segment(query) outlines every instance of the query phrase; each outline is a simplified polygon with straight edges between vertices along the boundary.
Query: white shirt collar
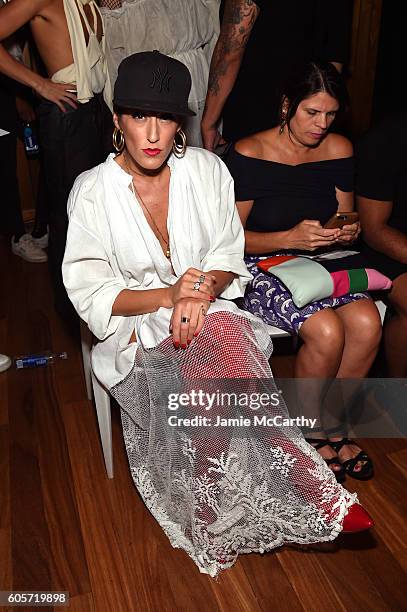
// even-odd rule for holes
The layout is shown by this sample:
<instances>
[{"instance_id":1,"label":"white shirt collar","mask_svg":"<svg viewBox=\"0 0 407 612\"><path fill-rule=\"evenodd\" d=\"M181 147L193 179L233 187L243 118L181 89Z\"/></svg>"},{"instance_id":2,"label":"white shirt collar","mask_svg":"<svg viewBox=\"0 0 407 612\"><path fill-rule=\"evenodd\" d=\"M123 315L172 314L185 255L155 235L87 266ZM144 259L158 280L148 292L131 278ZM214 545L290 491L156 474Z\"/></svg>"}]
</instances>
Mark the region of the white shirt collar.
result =
<instances>
[{"instance_id":1,"label":"white shirt collar","mask_svg":"<svg viewBox=\"0 0 407 612\"><path fill-rule=\"evenodd\" d=\"M116 173L118 180L128 187L130 184L133 177L115 161L117 154L115 153L110 153L106 161L107 165ZM167 164L170 169L172 177L177 161L177 158L171 153L167 161Z\"/></svg>"}]
</instances>

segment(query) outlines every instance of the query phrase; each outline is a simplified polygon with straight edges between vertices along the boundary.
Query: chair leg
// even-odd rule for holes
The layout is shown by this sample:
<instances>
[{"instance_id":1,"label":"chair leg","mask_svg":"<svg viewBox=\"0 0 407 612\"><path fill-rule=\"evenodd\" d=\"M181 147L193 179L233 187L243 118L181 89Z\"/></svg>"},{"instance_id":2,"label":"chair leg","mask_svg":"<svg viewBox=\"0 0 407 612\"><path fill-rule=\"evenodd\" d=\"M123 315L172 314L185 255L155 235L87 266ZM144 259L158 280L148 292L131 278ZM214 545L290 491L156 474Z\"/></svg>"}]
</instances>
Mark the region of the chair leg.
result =
<instances>
[{"instance_id":1,"label":"chair leg","mask_svg":"<svg viewBox=\"0 0 407 612\"><path fill-rule=\"evenodd\" d=\"M113 465L112 442L111 411L109 394L92 372L92 380L93 390L101 440L105 464L108 478L113 478Z\"/></svg>"},{"instance_id":2,"label":"chair leg","mask_svg":"<svg viewBox=\"0 0 407 612\"><path fill-rule=\"evenodd\" d=\"M386 312L386 304L384 303L380 300L376 300L375 303L380 315L382 324L383 325Z\"/></svg>"},{"instance_id":3,"label":"chair leg","mask_svg":"<svg viewBox=\"0 0 407 612\"><path fill-rule=\"evenodd\" d=\"M93 396L92 395L91 365L92 336L91 332L85 323L81 320L80 328L81 342L83 365L87 394L88 399L91 401Z\"/></svg>"}]
</instances>

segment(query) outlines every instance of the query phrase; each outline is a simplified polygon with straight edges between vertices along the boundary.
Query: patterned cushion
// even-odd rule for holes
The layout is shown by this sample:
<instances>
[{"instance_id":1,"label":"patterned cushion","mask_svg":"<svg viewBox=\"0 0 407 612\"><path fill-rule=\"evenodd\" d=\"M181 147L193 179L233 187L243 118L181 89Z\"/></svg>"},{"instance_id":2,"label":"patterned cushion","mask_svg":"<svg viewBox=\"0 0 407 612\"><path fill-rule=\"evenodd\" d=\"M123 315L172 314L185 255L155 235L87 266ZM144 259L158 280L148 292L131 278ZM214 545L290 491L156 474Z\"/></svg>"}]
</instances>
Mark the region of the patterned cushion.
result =
<instances>
[{"instance_id":1,"label":"patterned cushion","mask_svg":"<svg viewBox=\"0 0 407 612\"><path fill-rule=\"evenodd\" d=\"M311 302L329 297L337 297L352 293L367 291L387 290L391 288L392 284L391 280L376 270L368 268L331 269L338 267L338 259L335 263L328 261L321 262L303 256L287 255L276 255L258 262L257 266L264 272L273 274L284 284L291 293L295 304L299 309ZM347 268L345 260L340 260L340 266ZM352 266L352 257L346 259Z\"/></svg>"}]
</instances>

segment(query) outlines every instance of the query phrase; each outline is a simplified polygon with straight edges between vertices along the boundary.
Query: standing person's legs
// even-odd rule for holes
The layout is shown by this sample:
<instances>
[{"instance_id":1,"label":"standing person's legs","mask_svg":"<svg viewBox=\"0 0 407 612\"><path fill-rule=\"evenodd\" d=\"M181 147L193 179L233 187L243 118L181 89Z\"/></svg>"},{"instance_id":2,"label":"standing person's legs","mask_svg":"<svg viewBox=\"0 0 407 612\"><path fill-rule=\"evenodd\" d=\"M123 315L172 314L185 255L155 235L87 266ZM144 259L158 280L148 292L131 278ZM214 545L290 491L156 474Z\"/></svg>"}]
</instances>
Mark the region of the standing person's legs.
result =
<instances>
[{"instance_id":1,"label":"standing person's legs","mask_svg":"<svg viewBox=\"0 0 407 612\"><path fill-rule=\"evenodd\" d=\"M37 193L36 202L35 221L32 236L36 243L45 248L48 244L47 234L48 218L48 205L45 170L43 159L41 159L41 165L40 169Z\"/></svg>"},{"instance_id":2,"label":"standing person's legs","mask_svg":"<svg viewBox=\"0 0 407 612\"><path fill-rule=\"evenodd\" d=\"M65 117L55 104L44 101L39 108L40 130L40 137L43 149L43 161L46 187L50 205L49 216L49 266L54 292L55 307L60 312L69 315L74 313L70 305L62 283L60 268L64 251L67 223L66 204L71 185L66 174L66 167L71 160L68 155L69 149L69 143L65 133ZM72 164L76 163L73 156ZM67 108L67 114L71 113Z\"/></svg>"},{"instance_id":3,"label":"standing person's legs","mask_svg":"<svg viewBox=\"0 0 407 612\"><path fill-rule=\"evenodd\" d=\"M76 316L63 285L61 267L64 255L68 223L67 212L67 202L70 191L77 176L104 160L105 151L102 145L103 136L100 132L101 123L100 119L101 107L99 96L84 104L78 104L77 110L67 106L63 114L55 104L44 102L39 108L41 142L44 150L44 167L46 176L47 194L49 205L49 253L50 269L55 295L55 307L59 313L71 318Z\"/></svg>"},{"instance_id":4,"label":"standing person's legs","mask_svg":"<svg viewBox=\"0 0 407 612\"><path fill-rule=\"evenodd\" d=\"M47 261L47 255L32 239L26 232L22 214L17 177L16 150L16 138L15 134L8 134L0 137L0 178L2 189L2 203L0 217L0 232L12 237L11 242L12 252L23 259L32 263L42 263Z\"/></svg>"},{"instance_id":5,"label":"standing person's legs","mask_svg":"<svg viewBox=\"0 0 407 612\"><path fill-rule=\"evenodd\" d=\"M1 232L10 235L14 235L16 240L25 234L25 228L22 216L18 185L16 174L16 136L13 134L8 134L0 137L0 174L2 189L1 224Z\"/></svg>"}]
</instances>

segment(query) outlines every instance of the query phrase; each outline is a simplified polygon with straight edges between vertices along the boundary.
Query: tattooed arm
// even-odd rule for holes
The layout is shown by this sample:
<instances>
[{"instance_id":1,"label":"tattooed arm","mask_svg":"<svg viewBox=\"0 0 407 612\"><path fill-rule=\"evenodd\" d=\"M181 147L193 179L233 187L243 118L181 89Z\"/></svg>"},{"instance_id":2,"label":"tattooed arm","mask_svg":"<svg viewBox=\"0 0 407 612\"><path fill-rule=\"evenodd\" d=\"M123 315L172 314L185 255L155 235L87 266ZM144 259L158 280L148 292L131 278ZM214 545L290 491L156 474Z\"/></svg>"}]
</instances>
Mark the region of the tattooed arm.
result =
<instances>
[{"instance_id":1,"label":"tattooed arm","mask_svg":"<svg viewBox=\"0 0 407 612\"><path fill-rule=\"evenodd\" d=\"M250 36L251 31L259 13L259 9L254 0L225 0L225 10L221 26L220 34L212 56L208 85L208 91L201 126L204 147L211 151L217 146L221 137L218 131L217 126L225 103L235 83L244 53L246 44Z\"/></svg>"}]
</instances>

